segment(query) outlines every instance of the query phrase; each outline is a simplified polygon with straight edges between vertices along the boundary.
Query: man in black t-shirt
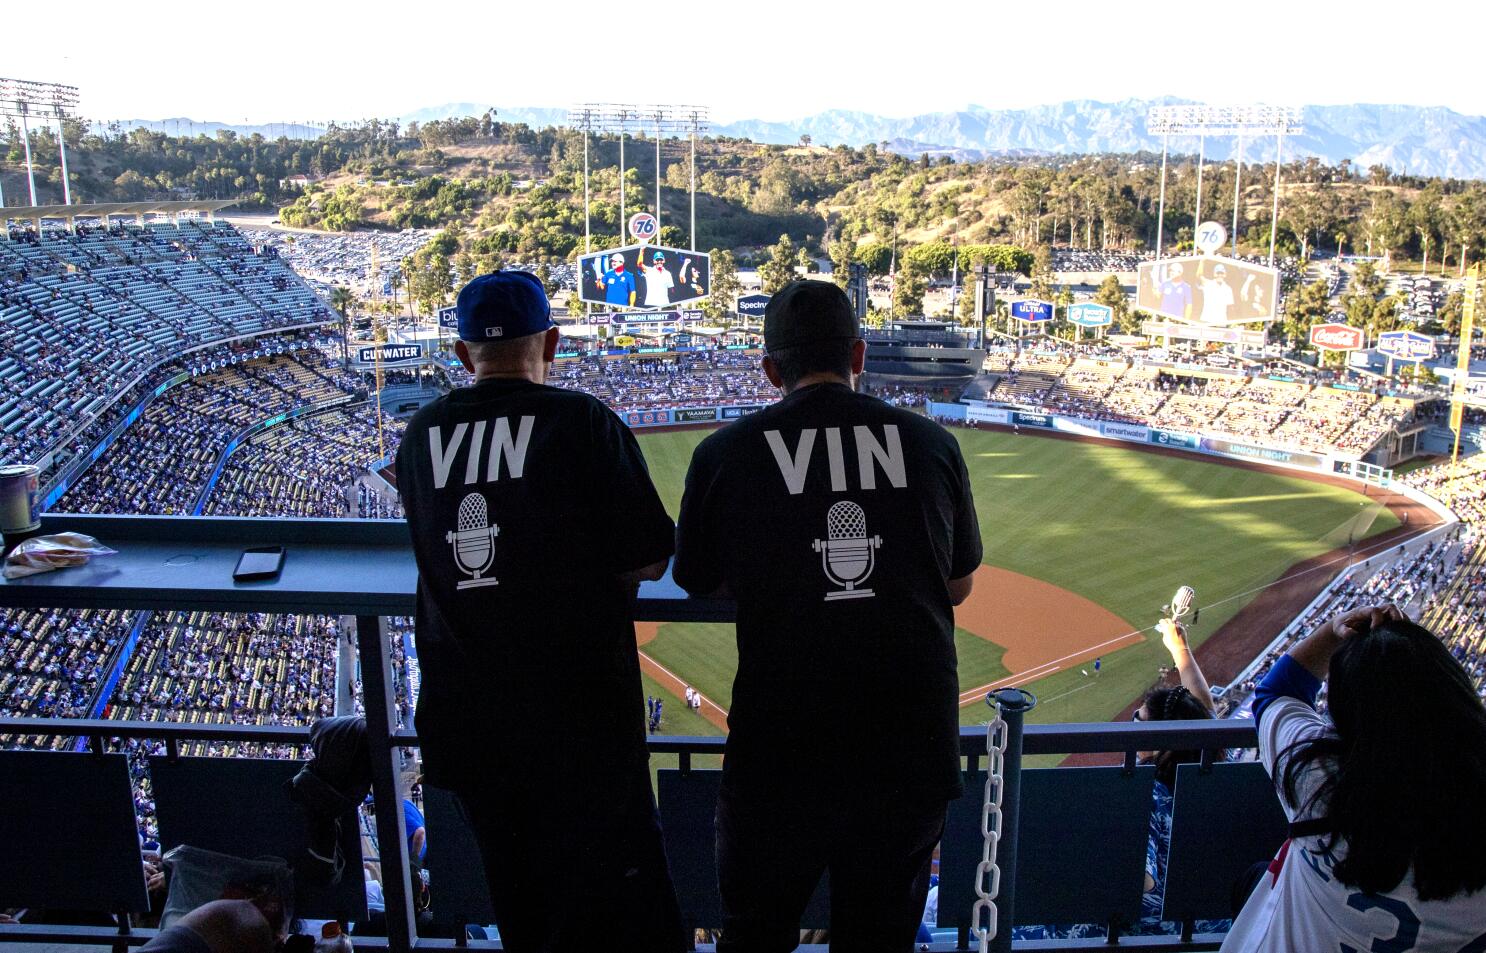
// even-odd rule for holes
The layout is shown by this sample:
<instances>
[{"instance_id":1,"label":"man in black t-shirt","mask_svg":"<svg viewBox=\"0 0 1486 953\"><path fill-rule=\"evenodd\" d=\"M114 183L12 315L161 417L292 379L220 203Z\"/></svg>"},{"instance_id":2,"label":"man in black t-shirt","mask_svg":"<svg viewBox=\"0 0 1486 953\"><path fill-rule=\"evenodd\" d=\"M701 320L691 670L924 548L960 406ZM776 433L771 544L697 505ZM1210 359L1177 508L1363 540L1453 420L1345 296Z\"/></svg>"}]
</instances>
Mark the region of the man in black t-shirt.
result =
<instances>
[{"instance_id":1,"label":"man in black t-shirt","mask_svg":"<svg viewBox=\"0 0 1486 953\"><path fill-rule=\"evenodd\" d=\"M419 570L416 634L422 680L416 717L428 783L454 790L480 845L503 943L510 950L570 950L610 942L617 948L681 951L685 939L660 837L649 773L632 608L637 582L661 577L674 545L674 528L655 491L634 437L612 412L591 396L543 385L559 339L540 280L525 272L497 272L473 279L458 295L459 357L476 381L426 406L411 419L395 467Z\"/></svg>"},{"instance_id":2,"label":"man in black t-shirt","mask_svg":"<svg viewBox=\"0 0 1486 953\"><path fill-rule=\"evenodd\" d=\"M831 943L845 949L910 950L927 892L930 855L942 832L946 803L962 791L958 749L958 690L952 607L967 597L983 551L966 469L956 440L931 420L854 391L866 357L859 327L845 294L831 283L798 280L773 296L766 310L764 372L786 394L779 403L719 430L700 444L691 461L679 523L674 579L693 594L731 595L737 602L738 669L732 696L717 832L724 951L792 950L800 917L824 869L831 873Z\"/></svg>"}]
</instances>

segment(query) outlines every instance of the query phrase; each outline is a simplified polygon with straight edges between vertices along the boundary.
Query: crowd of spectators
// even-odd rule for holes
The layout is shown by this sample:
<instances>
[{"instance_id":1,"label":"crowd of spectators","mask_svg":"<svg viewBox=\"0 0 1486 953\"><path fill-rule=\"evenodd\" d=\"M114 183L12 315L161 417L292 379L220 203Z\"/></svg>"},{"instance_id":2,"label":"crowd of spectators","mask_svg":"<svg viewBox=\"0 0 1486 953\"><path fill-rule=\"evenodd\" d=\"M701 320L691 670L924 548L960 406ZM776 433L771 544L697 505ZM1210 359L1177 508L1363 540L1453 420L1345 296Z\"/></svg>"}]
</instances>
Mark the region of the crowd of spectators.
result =
<instances>
[{"instance_id":1,"label":"crowd of spectators","mask_svg":"<svg viewBox=\"0 0 1486 953\"><path fill-rule=\"evenodd\" d=\"M557 360L547 381L554 386L591 393L618 411L712 405L756 403L775 400L779 391L761 374L759 354L744 351L708 350L649 356L606 357L595 355Z\"/></svg>"},{"instance_id":2,"label":"crowd of spectators","mask_svg":"<svg viewBox=\"0 0 1486 953\"><path fill-rule=\"evenodd\" d=\"M62 512L192 514L228 441L249 426L309 404L349 400L360 385L356 378L329 366L329 359L319 350L303 350L290 355L273 355L203 374L163 392L59 501L55 509Z\"/></svg>"},{"instance_id":3,"label":"crowd of spectators","mask_svg":"<svg viewBox=\"0 0 1486 953\"><path fill-rule=\"evenodd\" d=\"M351 500L358 478L380 459L377 414L372 404L363 404L290 421L265 431L230 457L205 508L206 515L382 518L381 511L372 512L364 491L358 497L354 514ZM395 454L405 423L397 417L382 415L383 441L388 456Z\"/></svg>"},{"instance_id":4,"label":"crowd of spectators","mask_svg":"<svg viewBox=\"0 0 1486 953\"><path fill-rule=\"evenodd\" d=\"M1256 684L1278 658L1325 619L1340 612L1385 601L1396 603L1445 641L1452 654L1465 667L1479 693L1486 699L1486 452L1463 458L1457 466L1444 462L1406 474L1401 481L1448 505L1461 522L1445 535L1426 543L1406 544L1401 550L1352 565L1319 603L1291 623L1249 675L1231 687L1223 702L1230 708L1238 708L1251 696Z\"/></svg>"},{"instance_id":5,"label":"crowd of spectators","mask_svg":"<svg viewBox=\"0 0 1486 953\"><path fill-rule=\"evenodd\" d=\"M46 230L12 229L10 242L0 242L0 392L0 462L36 462L58 449L110 408L144 375L188 350L236 336L331 320L329 309L280 261L258 256L229 226L189 222L183 224Z\"/></svg>"},{"instance_id":6,"label":"crowd of spectators","mask_svg":"<svg viewBox=\"0 0 1486 953\"><path fill-rule=\"evenodd\" d=\"M1415 421L1414 402L1374 392L1230 371L1139 361L1124 355L1081 351L1061 342L1056 345L1013 350L993 350L982 365L990 379L973 396L989 404L1084 417L1088 419L1139 423L1172 430L1218 434L1323 452L1339 449L1364 454L1390 431Z\"/></svg>"}]
</instances>

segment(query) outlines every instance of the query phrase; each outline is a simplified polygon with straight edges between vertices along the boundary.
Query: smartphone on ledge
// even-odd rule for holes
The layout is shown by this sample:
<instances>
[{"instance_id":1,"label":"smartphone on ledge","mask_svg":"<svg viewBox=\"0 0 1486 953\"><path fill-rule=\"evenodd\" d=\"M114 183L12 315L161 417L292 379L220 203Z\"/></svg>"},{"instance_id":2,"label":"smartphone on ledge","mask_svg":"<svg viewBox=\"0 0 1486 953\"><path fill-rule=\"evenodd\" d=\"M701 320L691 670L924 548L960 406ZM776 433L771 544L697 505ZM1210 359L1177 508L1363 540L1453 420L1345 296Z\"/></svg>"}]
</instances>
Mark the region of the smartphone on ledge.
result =
<instances>
[{"instance_id":1,"label":"smartphone on ledge","mask_svg":"<svg viewBox=\"0 0 1486 953\"><path fill-rule=\"evenodd\" d=\"M282 567L285 553L283 546L250 548L243 551L232 576L235 581L251 581L271 579L278 577Z\"/></svg>"}]
</instances>

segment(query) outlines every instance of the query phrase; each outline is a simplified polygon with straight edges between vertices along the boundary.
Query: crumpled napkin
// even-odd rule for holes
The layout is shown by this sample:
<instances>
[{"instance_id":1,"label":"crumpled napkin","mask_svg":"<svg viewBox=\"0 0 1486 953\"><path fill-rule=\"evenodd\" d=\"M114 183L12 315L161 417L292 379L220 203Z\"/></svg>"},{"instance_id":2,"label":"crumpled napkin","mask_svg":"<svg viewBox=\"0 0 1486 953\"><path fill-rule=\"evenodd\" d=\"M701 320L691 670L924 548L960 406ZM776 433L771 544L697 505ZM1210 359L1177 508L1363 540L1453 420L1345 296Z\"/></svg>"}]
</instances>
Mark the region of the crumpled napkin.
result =
<instances>
[{"instance_id":1,"label":"crumpled napkin","mask_svg":"<svg viewBox=\"0 0 1486 953\"><path fill-rule=\"evenodd\" d=\"M6 579L14 579L68 567L85 565L91 556L114 555L118 552L103 545L94 538L85 534L67 532L30 538L19 544L5 559L3 575Z\"/></svg>"}]
</instances>

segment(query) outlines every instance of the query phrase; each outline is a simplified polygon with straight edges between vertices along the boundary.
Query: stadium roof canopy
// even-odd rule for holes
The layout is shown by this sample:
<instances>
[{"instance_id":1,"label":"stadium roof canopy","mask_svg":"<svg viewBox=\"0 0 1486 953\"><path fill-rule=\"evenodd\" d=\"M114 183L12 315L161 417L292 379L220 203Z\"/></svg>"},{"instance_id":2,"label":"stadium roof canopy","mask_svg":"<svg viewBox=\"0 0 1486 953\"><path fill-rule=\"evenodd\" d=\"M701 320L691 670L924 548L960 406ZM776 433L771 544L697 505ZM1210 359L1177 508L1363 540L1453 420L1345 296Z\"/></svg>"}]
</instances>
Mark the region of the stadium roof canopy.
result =
<instances>
[{"instance_id":1,"label":"stadium roof canopy","mask_svg":"<svg viewBox=\"0 0 1486 953\"><path fill-rule=\"evenodd\" d=\"M175 215L185 212L201 212L209 214L238 203L234 200L213 200L209 201L158 201L61 205L9 206L0 209L0 216L7 220L24 220L98 218L120 216L139 217L152 214Z\"/></svg>"}]
</instances>

